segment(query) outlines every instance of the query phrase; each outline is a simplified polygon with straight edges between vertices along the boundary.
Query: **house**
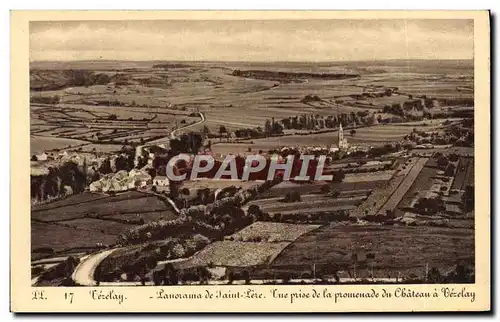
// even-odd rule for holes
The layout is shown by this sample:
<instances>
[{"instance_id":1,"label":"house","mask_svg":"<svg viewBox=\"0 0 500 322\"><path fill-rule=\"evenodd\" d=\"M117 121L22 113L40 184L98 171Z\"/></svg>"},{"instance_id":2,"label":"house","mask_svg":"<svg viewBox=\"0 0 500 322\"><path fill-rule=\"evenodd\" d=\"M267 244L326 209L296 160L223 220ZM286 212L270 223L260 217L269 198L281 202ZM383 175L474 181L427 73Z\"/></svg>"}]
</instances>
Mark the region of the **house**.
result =
<instances>
[{"instance_id":1,"label":"house","mask_svg":"<svg viewBox=\"0 0 500 322\"><path fill-rule=\"evenodd\" d=\"M37 162L38 161L47 161L48 157L48 155L44 152L38 155L36 155Z\"/></svg>"},{"instance_id":2,"label":"house","mask_svg":"<svg viewBox=\"0 0 500 322\"><path fill-rule=\"evenodd\" d=\"M463 210L458 205L454 204L446 204L446 213L453 216L463 215L465 214Z\"/></svg>"},{"instance_id":3,"label":"house","mask_svg":"<svg viewBox=\"0 0 500 322\"><path fill-rule=\"evenodd\" d=\"M156 176L153 181L153 185L156 186L163 187L167 187L169 186L169 182L168 177L164 176Z\"/></svg>"},{"instance_id":4,"label":"house","mask_svg":"<svg viewBox=\"0 0 500 322\"><path fill-rule=\"evenodd\" d=\"M150 175L145 171L138 169L132 169L129 173L128 175L131 180L131 185L133 185L134 186L129 188L138 187L144 187L151 183L152 179Z\"/></svg>"}]
</instances>

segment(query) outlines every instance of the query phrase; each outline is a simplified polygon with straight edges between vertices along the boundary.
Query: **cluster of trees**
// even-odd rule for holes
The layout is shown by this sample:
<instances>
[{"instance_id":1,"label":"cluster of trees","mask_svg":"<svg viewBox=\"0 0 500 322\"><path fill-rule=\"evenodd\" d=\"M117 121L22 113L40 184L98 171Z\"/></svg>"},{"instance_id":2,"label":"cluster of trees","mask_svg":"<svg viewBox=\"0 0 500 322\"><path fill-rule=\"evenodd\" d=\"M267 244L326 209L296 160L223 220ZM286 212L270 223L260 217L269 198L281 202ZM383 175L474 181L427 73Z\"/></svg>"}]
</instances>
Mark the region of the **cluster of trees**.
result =
<instances>
[{"instance_id":1,"label":"cluster of trees","mask_svg":"<svg viewBox=\"0 0 500 322\"><path fill-rule=\"evenodd\" d=\"M176 155L182 153L190 153L197 154L200 149L203 145L203 138L201 134L192 132L182 134L179 138L170 140L170 147L172 155Z\"/></svg>"},{"instance_id":2,"label":"cluster of trees","mask_svg":"<svg viewBox=\"0 0 500 322\"><path fill-rule=\"evenodd\" d=\"M72 193L79 193L84 191L87 183L86 171L73 161L67 161L62 166L57 168L49 166L47 175L37 176L31 176L31 198L34 199L43 201L49 198L56 198L66 194L69 191L64 187L69 187Z\"/></svg>"},{"instance_id":3,"label":"cluster of trees","mask_svg":"<svg viewBox=\"0 0 500 322\"><path fill-rule=\"evenodd\" d=\"M400 151L403 147L401 144L397 143L395 144L386 144L382 146L378 147L373 147L369 150L368 155L372 157L379 157Z\"/></svg>"},{"instance_id":4,"label":"cluster of trees","mask_svg":"<svg viewBox=\"0 0 500 322\"><path fill-rule=\"evenodd\" d=\"M79 259L72 256L69 256L66 260L47 270L43 272L40 276L39 281L47 281L62 280L60 286L73 286L71 282L71 276L76 267L80 263Z\"/></svg>"},{"instance_id":5,"label":"cluster of trees","mask_svg":"<svg viewBox=\"0 0 500 322\"><path fill-rule=\"evenodd\" d=\"M275 122L274 118L270 119L272 120L266 119L264 126L264 134L267 136L275 135L279 135L283 133L283 127L280 123L276 122Z\"/></svg>"},{"instance_id":6,"label":"cluster of trees","mask_svg":"<svg viewBox=\"0 0 500 322\"><path fill-rule=\"evenodd\" d=\"M424 278L418 278L415 274L411 274L403 280L403 283L423 283L440 284L453 283L451 284L460 283L474 283L475 279L475 275L474 270L471 266L464 264L457 260L454 270L453 270L446 274L442 274L437 267L433 267L429 270Z\"/></svg>"},{"instance_id":7,"label":"cluster of trees","mask_svg":"<svg viewBox=\"0 0 500 322\"><path fill-rule=\"evenodd\" d=\"M51 104L59 104L60 102L60 97L57 95L53 95L55 96L30 96L30 103Z\"/></svg>"},{"instance_id":8,"label":"cluster of trees","mask_svg":"<svg viewBox=\"0 0 500 322\"><path fill-rule=\"evenodd\" d=\"M285 118L280 121L284 129L289 130L291 129L300 130L333 129L338 128L340 123L344 126L371 125L372 125L381 120L380 115L377 120L372 112L365 111L357 111L359 112L343 113L337 116L330 115L326 117L316 114L304 114Z\"/></svg>"},{"instance_id":9,"label":"cluster of trees","mask_svg":"<svg viewBox=\"0 0 500 322\"><path fill-rule=\"evenodd\" d=\"M311 79L334 80L352 78L360 77L358 74L332 73L318 73L296 72L271 71L265 70L241 70L237 69L233 71L232 75L235 76L251 78L269 80L276 81L280 81L285 83L297 81L297 82L301 82L305 79Z\"/></svg>"},{"instance_id":10,"label":"cluster of trees","mask_svg":"<svg viewBox=\"0 0 500 322\"><path fill-rule=\"evenodd\" d=\"M258 219L246 213L241 209L241 205L256 197L258 192L262 192L281 181L278 179L272 181L267 181L257 188L251 188L239 191L231 197L223 198L207 205L200 205L182 209L179 217L173 220L161 220L152 222L132 228L121 235L119 239L119 244L133 244L179 236L189 236L193 234L201 234L212 240L220 240L226 235L231 234Z\"/></svg>"},{"instance_id":11,"label":"cluster of trees","mask_svg":"<svg viewBox=\"0 0 500 322\"><path fill-rule=\"evenodd\" d=\"M64 71L64 75L67 81L65 86L81 86L102 85L106 85L111 81L111 77L105 74L101 73L97 73L87 70L82 70L68 70Z\"/></svg>"},{"instance_id":12,"label":"cluster of trees","mask_svg":"<svg viewBox=\"0 0 500 322\"><path fill-rule=\"evenodd\" d=\"M444 212L446 209L444 202L444 201L438 198L421 198L414 204L414 209L418 212L424 215L434 215L439 212Z\"/></svg>"},{"instance_id":13,"label":"cluster of trees","mask_svg":"<svg viewBox=\"0 0 500 322\"><path fill-rule=\"evenodd\" d=\"M262 211L258 205L253 204L248 207L247 213L254 218L254 221L285 222L283 223L302 223L325 224L325 223L343 221L353 220L357 221L357 218L351 218L348 211L344 210L326 211L322 211L306 213L302 213L284 214L278 213L270 214Z\"/></svg>"}]
</instances>

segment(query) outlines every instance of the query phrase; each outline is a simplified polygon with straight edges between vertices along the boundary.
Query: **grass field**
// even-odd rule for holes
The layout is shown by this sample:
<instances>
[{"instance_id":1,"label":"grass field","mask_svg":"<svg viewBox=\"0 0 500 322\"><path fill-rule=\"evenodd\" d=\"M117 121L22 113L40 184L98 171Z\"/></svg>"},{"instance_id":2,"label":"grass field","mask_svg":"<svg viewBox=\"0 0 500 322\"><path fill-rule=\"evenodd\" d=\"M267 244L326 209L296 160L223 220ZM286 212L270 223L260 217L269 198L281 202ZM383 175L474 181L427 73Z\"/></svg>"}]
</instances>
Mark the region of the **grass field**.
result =
<instances>
[{"instance_id":1,"label":"grass field","mask_svg":"<svg viewBox=\"0 0 500 322\"><path fill-rule=\"evenodd\" d=\"M251 181L229 180L222 180L202 179L197 180L191 180L183 181L182 186L183 188L194 189L198 189L207 188L212 190L221 189L232 186L240 187L243 189L247 189L253 186L257 185L257 183Z\"/></svg>"},{"instance_id":2,"label":"grass field","mask_svg":"<svg viewBox=\"0 0 500 322\"><path fill-rule=\"evenodd\" d=\"M165 211L147 212L136 213L126 214L121 214L106 216L105 219L108 220L117 220L122 221L122 220L134 222L137 222L143 219L145 223L153 221L162 220L171 220L177 217L171 210L163 210Z\"/></svg>"},{"instance_id":3,"label":"grass field","mask_svg":"<svg viewBox=\"0 0 500 322\"><path fill-rule=\"evenodd\" d=\"M333 211L343 209L349 209L354 208L366 199L366 196L362 196L343 198L334 198L326 196L312 195L301 195L301 201L287 203L280 201L284 197L280 197L269 199L260 199L251 202L247 205L258 205L262 211L272 214L275 213L280 213L284 214L309 212L317 210L326 211Z\"/></svg>"},{"instance_id":4,"label":"grass field","mask_svg":"<svg viewBox=\"0 0 500 322\"><path fill-rule=\"evenodd\" d=\"M273 262L271 267L299 271L310 271L313 264L334 266L341 270L348 271L353 269L352 254L357 253L359 259L357 277L367 277L372 266L375 276L386 277L390 275L394 278L398 272L405 276L413 273L419 276L424 275L425 266L436 267L443 273L455 265L457 259L463 259L474 262L474 230L470 229L425 227L348 226L342 227L336 227L324 226L300 237L283 251ZM361 262L366 253L373 253L375 258L372 262Z\"/></svg>"},{"instance_id":5,"label":"grass field","mask_svg":"<svg viewBox=\"0 0 500 322\"><path fill-rule=\"evenodd\" d=\"M30 154L38 154L43 152L47 150L60 149L68 148L70 146L76 146L88 143L87 142L80 140L64 138L54 137L32 136L30 138Z\"/></svg>"},{"instance_id":6,"label":"grass field","mask_svg":"<svg viewBox=\"0 0 500 322\"><path fill-rule=\"evenodd\" d=\"M176 216L170 206L154 196L139 192L132 191L112 196L89 193L84 193L72 196L46 204L37 205L33 207L31 217L31 241L32 249L43 247L50 247L56 252L74 248L90 249L96 247L97 243L106 244L115 244L117 236L126 230L140 224L161 219L174 219ZM43 255L33 253L34 258Z\"/></svg>"},{"instance_id":7,"label":"grass field","mask_svg":"<svg viewBox=\"0 0 500 322\"><path fill-rule=\"evenodd\" d=\"M267 242L261 243L229 241L219 241L209 245L202 250L191 257L186 262L187 265L196 266L206 266L210 263L215 266L238 267L246 267L266 264L271 262L290 242L285 242L271 243Z\"/></svg>"},{"instance_id":8,"label":"grass field","mask_svg":"<svg viewBox=\"0 0 500 322\"><path fill-rule=\"evenodd\" d=\"M258 237L264 242L271 242L275 243L282 242L292 242L302 235L320 227L319 225L306 225L282 223L266 222L257 222L228 237L235 241L251 241Z\"/></svg>"},{"instance_id":9,"label":"grass field","mask_svg":"<svg viewBox=\"0 0 500 322\"><path fill-rule=\"evenodd\" d=\"M73 227L77 229L82 230L97 231L107 235L118 235L122 233L128 229L133 228L133 225L121 223L115 221L107 220L103 220L91 218L80 218L66 221L59 223L66 226Z\"/></svg>"},{"instance_id":10,"label":"grass field","mask_svg":"<svg viewBox=\"0 0 500 322\"><path fill-rule=\"evenodd\" d=\"M104 198L99 194L95 194L83 193L79 200L79 195L73 198L59 201L55 204L50 204L39 207L32 208L32 219L43 221L61 221L82 218L88 215L97 216L104 216L120 214L136 214L145 212L160 211L170 209L163 201L154 196L138 192L132 191L121 194Z\"/></svg>"},{"instance_id":11,"label":"grass field","mask_svg":"<svg viewBox=\"0 0 500 322\"><path fill-rule=\"evenodd\" d=\"M48 223L32 222L31 225L31 247L32 251L37 248L46 247L51 248L56 252L67 250L74 248L90 249L95 248L97 243L101 243L111 245L116 242L116 236L114 235L102 233L94 230L89 230L77 229L73 227L67 227L55 224Z\"/></svg>"},{"instance_id":12,"label":"grass field","mask_svg":"<svg viewBox=\"0 0 500 322\"><path fill-rule=\"evenodd\" d=\"M320 193L322 187L325 183L321 182L305 183L283 182L275 186L274 186L268 191L259 195L258 199L275 198L284 197L289 192L296 191L303 195L307 194ZM352 195L352 191L359 191L363 194L374 189L387 182L386 180L380 180L378 181L357 182L347 183L341 183L331 184L331 189L341 193L341 198L344 193L349 193ZM357 192L353 195L359 195Z\"/></svg>"}]
</instances>

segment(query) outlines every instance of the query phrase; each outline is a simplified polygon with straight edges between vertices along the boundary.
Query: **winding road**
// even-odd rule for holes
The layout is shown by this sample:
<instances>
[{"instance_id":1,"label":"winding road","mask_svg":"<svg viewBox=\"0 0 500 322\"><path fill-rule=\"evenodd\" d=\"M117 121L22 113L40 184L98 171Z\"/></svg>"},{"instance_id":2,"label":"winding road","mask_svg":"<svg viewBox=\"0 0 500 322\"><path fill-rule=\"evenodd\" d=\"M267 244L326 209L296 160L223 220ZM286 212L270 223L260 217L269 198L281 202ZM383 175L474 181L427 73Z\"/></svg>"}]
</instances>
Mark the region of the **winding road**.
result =
<instances>
[{"instance_id":1,"label":"winding road","mask_svg":"<svg viewBox=\"0 0 500 322\"><path fill-rule=\"evenodd\" d=\"M89 286L93 286L98 285L94 278L94 274L95 270L102 261L108 256L120 248L115 248L92 254L81 259L80 263L73 272L72 277L73 281L81 285Z\"/></svg>"}]
</instances>

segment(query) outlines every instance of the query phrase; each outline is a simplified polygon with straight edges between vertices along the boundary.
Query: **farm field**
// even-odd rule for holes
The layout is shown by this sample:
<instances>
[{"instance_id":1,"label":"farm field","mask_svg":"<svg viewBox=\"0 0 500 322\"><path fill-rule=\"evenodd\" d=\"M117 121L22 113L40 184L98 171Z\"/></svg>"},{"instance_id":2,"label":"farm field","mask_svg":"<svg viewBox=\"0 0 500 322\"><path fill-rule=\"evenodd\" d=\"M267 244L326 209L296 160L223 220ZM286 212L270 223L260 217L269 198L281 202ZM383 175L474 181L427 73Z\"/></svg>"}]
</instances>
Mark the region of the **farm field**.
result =
<instances>
[{"instance_id":1,"label":"farm field","mask_svg":"<svg viewBox=\"0 0 500 322\"><path fill-rule=\"evenodd\" d=\"M431 188L433 184L433 177L435 177L438 171L436 168L432 168L425 166L417 177L410 189L406 193L398 205L396 212L396 216L401 216L403 213L402 209L407 208L413 206L413 201L419 198L419 196L425 197L424 193Z\"/></svg>"},{"instance_id":2,"label":"farm field","mask_svg":"<svg viewBox=\"0 0 500 322\"><path fill-rule=\"evenodd\" d=\"M259 194L258 199L275 198L281 197L282 199L288 192L297 191L300 195L309 194L320 193L321 189L325 183L323 182L303 183L283 182L275 186L265 193ZM382 180L378 181L357 182L349 183L344 183L346 182L330 184L331 189L340 192L340 197L352 195L352 192L357 191L360 193L354 193L354 195L364 194L386 183L386 180Z\"/></svg>"},{"instance_id":3,"label":"farm field","mask_svg":"<svg viewBox=\"0 0 500 322\"><path fill-rule=\"evenodd\" d=\"M404 164L400 164L396 170L396 172L392 179L387 181L376 181L376 186L372 189L373 191L371 195L358 207L350 214L356 217L359 217L367 215L374 215L381 212L378 211L382 206L400 185L416 163L419 158L411 158L406 160Z\"/></svg>"},{"instance_id":4,"label":"farm field","mask_svg":"<svg viewBox=\"0 0 500 322\"><path fill-rule=\"evenodd\" d=\"M238 143L219 142L219 140L213 140L212 152L222 154L243 154L254 153L260 150L265 151L285 146L321 146L336 145L338 137L338 130L325 133L296 135L288 135L243 141ZM440 125L432 126L419 126L411 125L405 126L404 123L396 125L391 124L370 126L370 127L357 128L354 135L346 135L347 140L351 144L375 146L402 140L406 136L410 134L415 127L419 131L433 131L439 129Z\"/></svg>"},{"instance_id":5,"label":"farm field","mask_svg":"<svg viewBox=\"0 0 500 322\"><path fill-rule=\"evenodd\" d=\"M326 211L330 210L349 209L353 206L354 208L366 199L366 196L362 196L343 198L335 198L326 196L314 195L301 195L301 201L288 203L280 201L283 198L261 199L248 203L248 206L253 205L258 205L261 210L271 214L276 213L280 213L284 214L308 212L318 210Z\"/></svg>"},{"instance_id":6,"label":"farm field","mask_svg":"<svg viewBox=\"0 0 500 322\"><path fill-rule=\"evenodd\" d=\"M320 227L319 225L307 225L293 224L269 222L264 222L258 221L234 234L228 237L229 240L240 241L252 241L258 238L264 242L271 242L275 243L282 242L292 242L302 235Z\"/></svg>"},{"instance_id":7,"label":"farm field","mask_svg":"<svg viewBox=\"0 0 500 322\"><path fill-rule=\"evenodd\" d=\"M58 224L70 227L74 227L75 229L93 231L98 231L104 234L111 235L119 235L124 231L128 229L133 228L133 225L118 222L109 220L103 220L92 218L81 218L77 219L68 220L63 222L59 222Z\"/></svg>"},{"instance_id":8,"label":"farm field","mask_svg":"<svg viewBox=\"0 0 500 322\"><path fill-rule=\"evenodd\" d=\"M474 161L472 158L462 157L459 161L455 177L453 181L451 189L454 190L465 190L466 185L474 185Z\"/></svg>"},{"instance_id":9,"label":"farm field","mask_svg":"<svg viewBox=\"0 0 500 322\"><path fill-rule=\"evenodd\" d=\"M375 276L385 277L390 276L395 277L399 272L403 277L414 273L418 276L424 275L426 263L431 267L436 267L443 273L453 268L457 259L474 262L474 229L423 227L350 226L338 227L324 226L300 237L283 251L271 264L271 268L278 270L288 269L291 273L300 275L301 271L310 273L313 264L332 266L339 270L344 271L341 275L346 276L348 271L353 271L352 254L357 252L359 261L357 269L357 277L368 277L372 268ZM366 261L366 256L369 252L375 255L372 262Z\"/></svg>"},{"instance_id":10,"label":"farm field","mask_svg":"<svg viewBox=\"0 0 500 322\"><path fill-rule=\"evenodd\" d=\"M450 71L439 62L430 61L411 68L399 62L389 66L371 62L363 67L352 64L320 66L308 64L271 63L191 62L182 67L167 68L155 67L156 62L121 62L107 63L88 61L89 62L51 63L33 62L30 67L31 93L32 105L31 132L50 136L85 140L98 146L111 139L127 144L134 142L157 140L165 132L164 137L180 123L191 121L190 113L200 111L206 115L206 122L191 129L197 132L204 125L213 133L217 133L222 124L231 132L237 129L263 127L266 120L274 117L277 121L303 114L313 114L325 116L369 110L381 112L385 105L405 102L412 95L427 95L442 98L458 96L463 97L472 97L473 93L459 92L458 88L471 88L473 81L467 62L461 67L462 77L444 76L439 71ZM284 79L274 80L251 77L236 76L233 71L242 69L278 71L288 73L345 73L359 75L355 78L330 80L313 78L306 81L290 82ZM380 144L401 139L413 129L389 125L360 128L354 136L347 138L353 144ZM278 145L290 145L331 144L332 140L329 135L308 135L303 137L287 137L258 140L251 146L252 150L267 150ZM95 83L84 86L75 86L74 75L69 69L84 71L83 76L98 75L102 84ZM249 147L246 143L240 146L213 145L216 153L244 153ZM362 93L382 91L399 86L399 92L390 96L378 97L360 97ZM122 129L127 131L111 135L101 135L100 142L96 141L96 133L115 129ZM46 150L54 147L41 141L32 150ZM319 96L319 101L304 102L303 98L309 95ZM433 130L432 126L422 126L422 130ZM422 85L432 80L432 86ZM79 132L85 129L89 130L84 134ZM75 130L65 133L60 131ZM332 132L332 139L337 134Z\"/></svg>"},{"instance_id":11,"label":"farm field","mask_svg":"<svg viewBox=\"0 0 500 322\"><path fill-rule=\"evenodd\" d=\"M205 266L210 263L215 266L236 267L244 267L269 264L275 256L277 256L290 242L278 242L274 243L266 242L261 243L232 241L218 241L209 245L182 263L182 266Z\"/></svg>"},{"instance_id":12,"label":"farm field","mask_svg":"<svg viewBox=\"0 0 500 322\"><path fill-rule=\"evenodd\" d=\"M378 212L382 214L386 214L388 210L389 211L394 211L397 206L400 202L403 197L411 187L423 168L428 160L429 159L423 158L419 158L411 168L409 172L397 188L388 199L385 203L379 210Z\"/></svg>"},{"instance_id":13,"label":"farm field","mask_svg":"<svg viewBox=\"0 0 500 322\"><path fill-rule=\"evenodd\" d=\"M189 180L183 181L182 186L183 188L194 189L200 189L207 188L211 190L221 189L233 186L237 187L241 187L243 189L247 189L258 184L251 181L231 180L226 180L218 179L220 180L206 179L199 179L197 180Z\"/></svg>"},{"instance_id":14,"label":"farm field","mask_svg":"<svg viewBox=\"0 0 500 322\"><path fill-rule=\"evenodd\" d=\"M62 149L78 146L87 143L87 142L80 140L65 138L56 137L30 136L30 153L31 155L35 154L39 154L47 150Z\"/></svg>"},{"instance_id":15,"label":"farm field","mask_svg":"<svg viewBox=\"0 0 500 322\"><path fill-rule=\"evenodd\" d=\"M380 171L368 173L350 173L346 174L343 183L356 183L360 182L381 181L385 181L389 180L394 176L395 172L394 170L388 170L384 171Z\"/></svg>"},{"instance_id":16,"label":"farm field","mask_svg":"<svg viewBox=\"0 0 500 322\"><path fill-rule=\"evenodd\" d=\"M49 248L54 250L54 252L60 252L64 250L77 249L94 249L97 243L101 243L111 245L116 242L116 236L114 235L102 233L94 230L89 230L77 229L73 227L68 227L51 223L31 222L31 243L32 257L36 258L41 255L36 249L45 248Z\"/></svg>"},{"instance_id":17,"label":"farm field","mask_svg":"<svg viewBox=\"0 0 500 322\"><path fill-rule=\"evenodd\" d=\"M55 222L74 219L81 218L91 215L97 217L127 213L128 214L134 214L144 212L160 211L170 209L163 201L154 196L138 192L131 191L121 194L104 198L99 194L91 194L96 197L93 199L85 196L82 202L77 202L77 198L72 199L65 203L64 200L55 205L49 204L44 206L39 209L35 206L32 210L32 219L47 222Z\"/></svg>"},{"instance_id":18,"label":"farm field","mask_svg":"<svg viewBox=\"0 0 500 322\"><path fill-rule=\"evenodd\" d=\"M104 217L104 219L112 221L127 221L132 223L137 224L143 220L145 224L146 223L154 221L163 220L171 220L177 217L171 210L165 210L161 211L150 212L130 213L126 213L114 215Z\"/></svg>"},{"instance_id":19,"label":"farm field","mask_svg":"<svg viewBox=\"0 0 500 322\"><path fill-rule=\"evenodd\" d=\"M110 245L115 243L119 234L137 225L161 219L174 219L176 216L170 206L155 196L133 191L111 196L89 193L83 193L45 204L35 205L32 210L31 221L32 250L48 247L58 253L73 248L94 249L98 243ZM31 254L35 259L48 254L39 252Z\"/></svg>"}]
</instances>

